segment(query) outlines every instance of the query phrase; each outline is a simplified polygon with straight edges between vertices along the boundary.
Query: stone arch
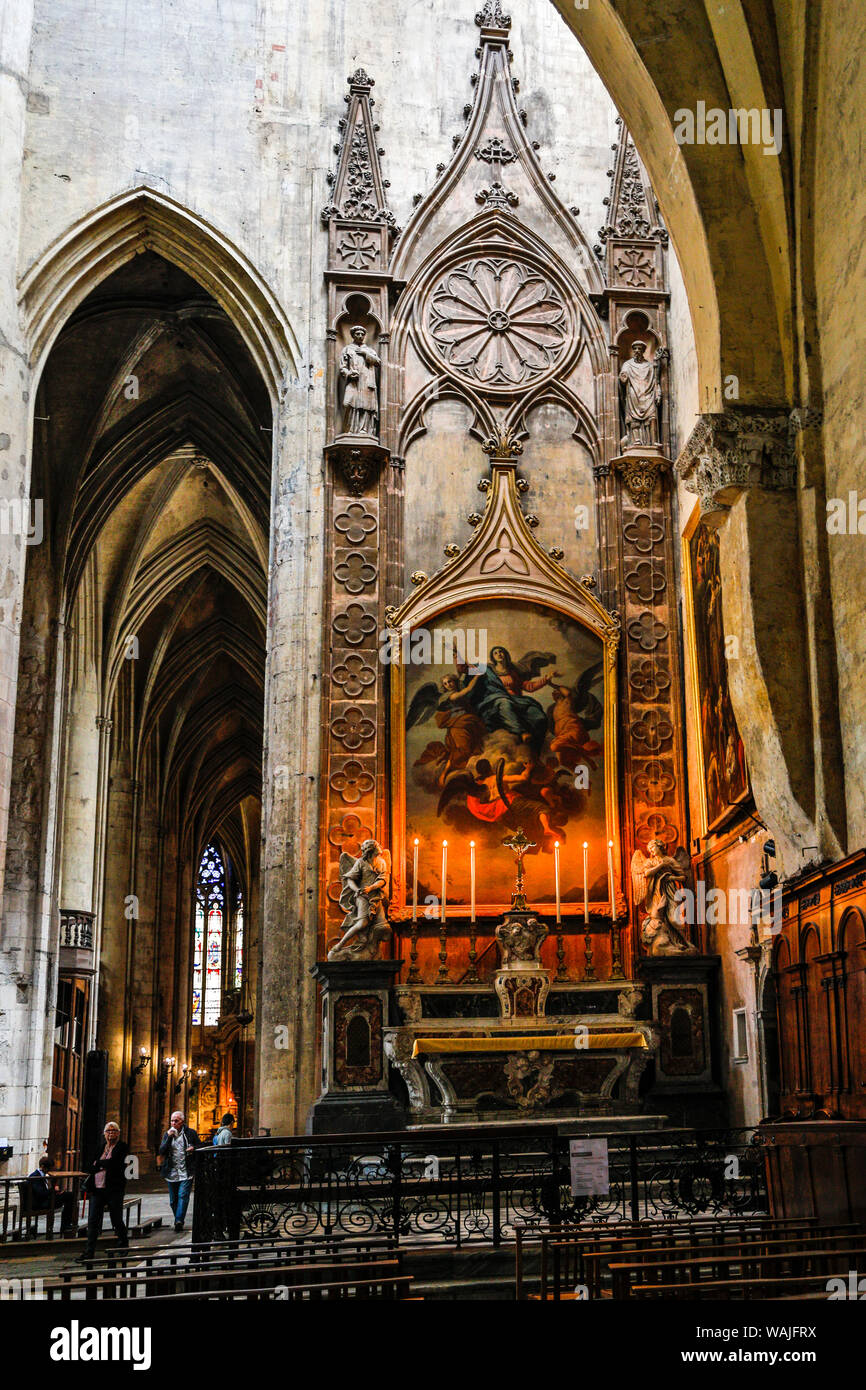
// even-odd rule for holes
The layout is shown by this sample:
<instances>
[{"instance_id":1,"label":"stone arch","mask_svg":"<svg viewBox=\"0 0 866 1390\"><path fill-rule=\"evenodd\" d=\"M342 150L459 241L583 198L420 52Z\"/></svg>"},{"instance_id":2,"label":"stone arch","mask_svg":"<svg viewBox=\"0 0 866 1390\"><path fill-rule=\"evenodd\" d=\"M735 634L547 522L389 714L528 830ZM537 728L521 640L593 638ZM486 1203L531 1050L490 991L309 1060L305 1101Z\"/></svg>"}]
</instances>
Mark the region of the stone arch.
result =
<instances>
[{"instance_id":1,"label":"stone arch","mask_svg":"<svg viewBox=\"0 0 866 1390\"><path fill-rule=\"evenodd\" d=\"M790 235L786 205L786 172L783 161L744 146L679 145L674 134L674 113L704 100L707 107L779 107L778 76L765 56L762 71L743 4L727 5L724 19L696 5L673 15L664 0L603 0L580 8L565 0L553 1L590 58L623 116L649 174L681 266L695 334L701 410L722 409L722 373L738 375L742 401L782 402L792 391L796 367L790 341L792 306L790 275ZM750 346L757 334L765 350L759 363Z\"/></svg>"},{"instance_id":2,"label":"stone arch","mask_svg":"<svg viewBox=\"0 0 866 1390\"><path fill-rule=\"evenodd\" d=\"M287 376L296 374L300 354L293 330L275 294L252 262L213 225L161 192L142 186L118 195L83 216L48 246L20 280L19 293L36 381L39 377L52 345L70 314L103 279L144 249L153 251L182 268L216 300L235 324L266 384L275 406Z\"/></svg>"}]
</instances>

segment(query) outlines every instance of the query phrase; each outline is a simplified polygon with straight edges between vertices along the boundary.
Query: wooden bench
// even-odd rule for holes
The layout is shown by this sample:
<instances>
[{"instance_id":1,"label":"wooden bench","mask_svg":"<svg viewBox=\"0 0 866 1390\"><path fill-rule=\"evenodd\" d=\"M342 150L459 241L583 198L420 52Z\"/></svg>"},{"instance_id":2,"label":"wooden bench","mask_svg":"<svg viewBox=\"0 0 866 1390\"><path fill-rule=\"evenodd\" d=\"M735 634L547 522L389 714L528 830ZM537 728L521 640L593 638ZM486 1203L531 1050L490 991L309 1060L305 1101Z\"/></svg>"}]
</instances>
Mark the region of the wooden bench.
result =
<instances>
[{"instance_id":1,"label":"wooden bench","mask_svg":"<svg viewBox=\"0 0 866 1390\"><path fill-rule=\"evenodd\" d=\"M664 1285L634 1285L631 1298L644 1299L728 1300L735 1301L742 1299L807 1300L827 1299L827 1280L840 1274L847 1279L847 1270L796 1275L705 1281Z\"/></svg>"},{"instance_id":2,"label":"wooden bench","mask_svg":"<svg viewBox=\"0 0 866 1390\"><path fill-rule=\"evenodd\" d=\"M539 1251L540 1294L528 1296L544 1299L549 1297L550 1273L550 1251L553 1245L564 1240L577 1243L585 1250L615 1249L644 1240L675 1241L716 1237L720 1239L733 1235L775 1229L809 1229L817 1226L817 1218L774 1218L766 1215L728 1218L700 1218L677 1221L624 1223L608 1226L599 1223L591 1224L517 1228L515 1257L516 1263L515 1286L517 1300L525 1298L525 1267L529 1246ZM575 1282L586 1282L582 1274Z\"/></svg>"},{"instance_id":3,"label":"wooden bench","mask_svg":"<svg viewBox=\"0 0 866 1390\"><path fill-rule=\"evenodd\" d=\"M629 1284L628 1297L685 1297L726 1296L719 1293L705 1295L697 1290L725 1287L736 1290L754 1285L759 1288L764 1282L774 1283L781 1279L811 1276L827 1279L842 1272L847 1276L852 1261L866 1257L866 1237L854 1242L845 1242L828 1250L826 1244L807 1249L793 1248L783 1252L763 1253L755 1251L745 1251L738 1255L714 1256L710 1262L700 1257L640 1270L645 1282ZM647 1278L647 1274L658 1274L663 1268L667 1272L660 1278ZM688 1294L679 1293L687 1288Z\"/></svg>"},{"instance_id":4,"label":"wooden bench","mask_svg":"<svg viewBox=\"0 0 866 1390\"><path fill-rule=\"evenodd\" d=\"M348 1298L393 1300L409 1300L413 1276L402 1276L289 1286L285 1290L265 1289L239 1289L231 1291L222 1290L205 1293L186 1293L156 1296L152 1302L195 1300L312 1301Z\"/></svg>"},{"instance_id":5,"label":"wooden bench","mask_svg":"<svg viewBox=\"0 0 866 1390\"><path fill-rule=\"evenodd\" d=\"M268 1264L218 1266L202 1269L184 1267L165 1271L129 1269L101 1272L97 1278L74 1279L70 1278L48 1281L43 1284L44 1297L50 1301L70 1301L82 1295L85 1300L104 1299L145 1299L189 1293L199 1295L222 1290L229 1292L234 1289L272 1289L277 1286L312 1285L322 1282L349 1281L384 1276L400 1276L402 1272L400 1257L384 1261L358 1261L355 1265L339 1262L313 1264L290 1261Z\"/></svg>"},{"instance_id":6,"label":"wooden bench","mask_svg":"<svg viewBox=\"0 0 866 1390\"><path fill-rule=\"evenodd\" d=\"M811 1248L817 1245L849 1240L863 1233L858 1225L825 1227L817 1232L781 1232L771 1229L764 1233L752 1232L732 1235L723 1241L690 1240L682 1242L622 1247L617 1250L591 1250L571 1251L565 1243L552 1247L553 1277L553 1298L562 1297L562 1291L577 1283L585 1284L590 1298L602 1297L602 1285L606 1270L612 1273L612 1298L628 1298L628 1270L641 1270L649 1266L656 1269L665 1264L674 1264L690 1257L700 1258L712 1265L713 1257L764 1251L784 1251L791 1247Z\"/></svg>"}]
</instances>

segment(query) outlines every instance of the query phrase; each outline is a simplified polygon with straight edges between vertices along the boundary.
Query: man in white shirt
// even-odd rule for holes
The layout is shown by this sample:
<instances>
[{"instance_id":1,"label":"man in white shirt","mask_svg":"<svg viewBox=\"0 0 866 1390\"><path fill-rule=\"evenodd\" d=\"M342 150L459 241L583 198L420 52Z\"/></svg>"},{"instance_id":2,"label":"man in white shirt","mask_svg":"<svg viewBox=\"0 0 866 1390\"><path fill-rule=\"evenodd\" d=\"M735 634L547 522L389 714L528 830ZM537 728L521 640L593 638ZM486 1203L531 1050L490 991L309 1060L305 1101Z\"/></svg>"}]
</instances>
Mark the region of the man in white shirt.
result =
<instances>
[{"instance_id":1,"label":"man in white shirt","mask_svg":"<svg viewBox=\"0 0 866 1390\"><path fill-rule=\"evenodd\" d=\"M174 1217L175 1231L182 1232L193 1183L187 1160L189 1151L197 1147L200 1142L198 1134L186 1125L184 1113L176 1110L171 1116L170 1126L163 1136L158 1152L161 1163L161 1172L167 1183L171 1208Z\"/></svg>"}]
</instances>

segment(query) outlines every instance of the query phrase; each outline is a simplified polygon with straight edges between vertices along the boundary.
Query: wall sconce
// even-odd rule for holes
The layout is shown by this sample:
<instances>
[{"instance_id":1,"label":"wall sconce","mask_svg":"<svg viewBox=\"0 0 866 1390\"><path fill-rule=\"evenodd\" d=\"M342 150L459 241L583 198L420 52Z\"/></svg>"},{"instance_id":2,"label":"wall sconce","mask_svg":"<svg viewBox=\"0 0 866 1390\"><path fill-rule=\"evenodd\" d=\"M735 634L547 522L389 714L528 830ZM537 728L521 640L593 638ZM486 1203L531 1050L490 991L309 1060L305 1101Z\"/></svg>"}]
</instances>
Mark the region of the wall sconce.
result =
<instances>
[{"instance_id":1,"label":"wall sconce","mask_svg":"<svg viewBox=\"0 0 866 1390\"><path fill-rule=\"evenodd\" d=\"M137 1078L146 1068L151 1062L151 1055L145 1046L139 1047L139 1061L137 1065L133 1067L129 1075L128 1086L130 1092L135 1090Z\"/></svg>"},{"instance_id":2,"label":"wall sconce","mask_svg":"<svg viewBox=\"0 0 866 1390\"><path fill-rule=\"evenodd\" d=\"M192 1075L189 1063L183 1063L178 1080L174 1088L173 1094L176 1095L180 1093L184 1086L189 1084Z\"/></svg>"},{"instance_id":3,"label":"wall sconce","mask_svg":"<svg viewBox=\"0 0 866 1390\"><path fill-rule=\"evenodd\" d=\"M207 1074L207 1069L200 1068L196 1070L190 1086L189 1099L191 1102L197 1098L200 1088Z\"/></svg>"},{"instance_id":4,"label":"wall sconce","mask_svg":"<svg viewBox=\"0 0 866 1390\"><path fill-rule=\"evenodd\" d=\"M167 1057L161 1062L155 1083L154 1088L157 1094L164 1096L167 1090L169 1076L174 1069L176 1064L176 1057Z\"/></svg>"}]
</instances>

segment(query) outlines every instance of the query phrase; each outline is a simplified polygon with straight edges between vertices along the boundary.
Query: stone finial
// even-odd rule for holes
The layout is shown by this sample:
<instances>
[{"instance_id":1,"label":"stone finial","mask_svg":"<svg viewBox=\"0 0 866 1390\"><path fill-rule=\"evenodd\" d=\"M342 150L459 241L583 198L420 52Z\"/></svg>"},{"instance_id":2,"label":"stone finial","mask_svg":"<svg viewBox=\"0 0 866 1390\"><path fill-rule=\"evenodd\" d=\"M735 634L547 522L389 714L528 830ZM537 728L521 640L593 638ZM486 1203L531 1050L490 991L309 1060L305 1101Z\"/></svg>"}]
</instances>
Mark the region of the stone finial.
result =
<instances>
[{"instance_id":1,"label":"stone finial","mask_svg":"<svg viewBox=\"0 0 866 1390\"><path fill-rule=\"evenodd\" d=\"M486 0L482 9L475 14L475 22L481 28L493 28L503 30L510 29L512 21L510 15L505 14L502 10L500 0Z\"/></svg>"}]
</instances>

